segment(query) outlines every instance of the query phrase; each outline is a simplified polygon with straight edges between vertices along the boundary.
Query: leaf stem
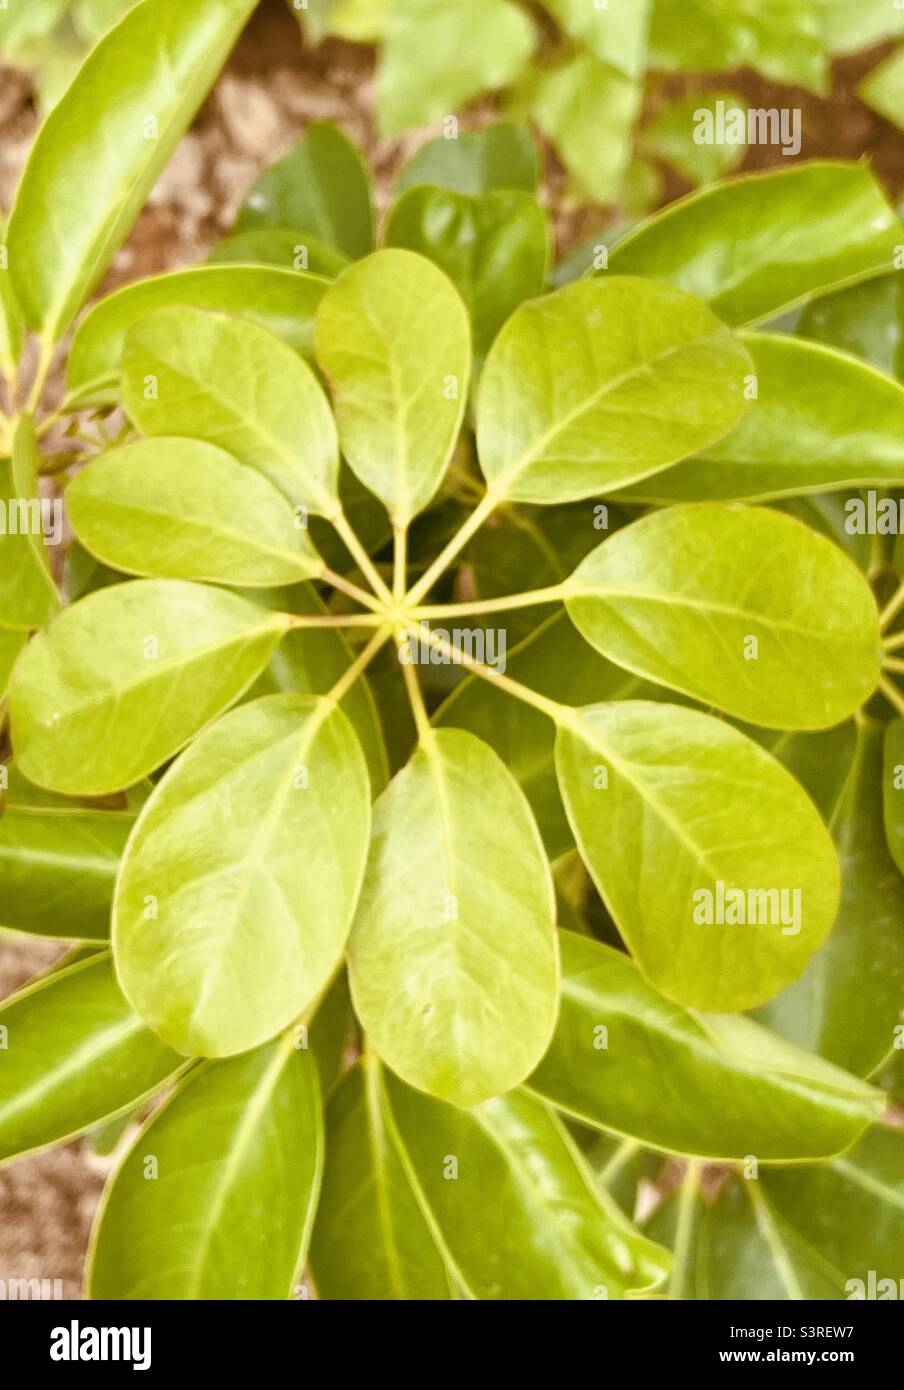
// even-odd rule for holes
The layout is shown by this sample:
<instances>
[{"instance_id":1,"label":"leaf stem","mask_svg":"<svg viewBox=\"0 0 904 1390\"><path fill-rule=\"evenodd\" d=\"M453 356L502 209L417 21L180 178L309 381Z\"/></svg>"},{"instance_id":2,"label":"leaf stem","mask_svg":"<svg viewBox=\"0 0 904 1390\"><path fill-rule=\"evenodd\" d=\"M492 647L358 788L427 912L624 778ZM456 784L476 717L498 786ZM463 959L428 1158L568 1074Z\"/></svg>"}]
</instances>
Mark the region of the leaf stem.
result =
<instances>
[{"instance_id":1,"label":"leaf stem","mask_svg":"<svg viewBox=\"0 0 904 1390\"><path fill-rule=\"evenodd\" d=\"M344 510L340 508L338 512L330 516L331 521L362 574L371 585L375 593L385 602L392 602L393 596L350 523Z\"/></svg>"},{"instance_id":2,"label":"leaf stem","mask_svg":"<svg viewBox=\"0 0 904 1390\"><path fill-rule=\"evenodd\" d=\"M474 510L406 596L407 602L410 606L416 606L426 595L456 557L497 507L499 499L495 493L487 491Z\"/></svg>"},{"instance_id":3,"label":"leaf stem","mask_svg":"<svg viewBox=\"0 0 904 1390\"><path fill-rule=\"evenodd\" d=\"M408 531L407 525L401 525L394 522L393 527L394 546L393 553L393 583L392 594L396 604L400 604L404 601L407 579L407 553Z\"/></svg>"},{"instance_id":4,"label":"leaf stem","mask_svg":"<svg viewBox=\"0 0 904 1390\"><path fill-rule=\"evenodd\" d=\"M417 630L420 637L457 664L462 664L479 676L513 696L537 709L558 724L565 722L571 711L568 707L550 699L473 658L456 645L430 631L425 625Z\"/></svg>"},{"instance_id":5,"label":"leaf stem","mask_svg":"<svg viewBox=\"0 0 904 1390\"><path fill-rule=\"evenodd\" d=\"M353 599L376 614L383 615L383 610L378 600L354 583L345 579L327 567L325 567L320 575L323 580Z\"/></svg>"},{"instance_id":6,"label":"leaf stem","mask_svg":"<svg viewBox=\"0 0 904 1390\"><path fill-rule=\"evenodd\" d=\"M399 657L411 709L420 742L424 743L432 739L433 733L419 681L413 665L401 660L401 646L399 646Z\"/></svg>"},{"instance_id":7,"label":"leaf stem","mask_svg":"<svg viewBox=\"0 0 904 1390\"><path fill-rule=\"evenodd\" d=\"M345 672L327 693L325 699L330 703L339 704L354 684L364 672L373 658L386 642L390 634L389 624L384 624L378 630Z\"/></svg>"},{"instance_id":8,"label":"leaf stem","mask_svg":"<svg viewBox=\"0 0 904 1390\"><path fill-rule=\"evenodd\" d=\"M55 343L42 339L40 345L40 353L30 391L22 409L22 414L33 414L40 400L52 362L55 349Z\"/></svg>"},{"instance_id":9,"label":"leaf stem","mask_svg":"<svg viewBox=\"0 0 904 1390\"><path fill-rule=\"evenodd\" d=\"M693 1231L693 1205L699 1182L700 1164L695 1160L688 1160L680 1191L674 1249L674 1260L670 1276L668 1288L669 1298L678 1299L682 1297L682 1287Z\"/></svg>"},{"instance_id":10,"label":"leaf stem","mask_svg":"<svg viewBox=\"0 0 904 1390\"><path fill-rule=\"evenodd\" d=\"M290 628L312 629L360 627L373 627L378 626L385 621L384 614L374 612L365 614L327 615L286 615L290 620Z\"/></svg>"},{"instance_id":11,"label":"leaf stem","mask_svg":"<svg viewBox=\"0 0 904 1390\"><path fill-rule=\"evenodd\" d=\"M883 644L886 652L894 651L904 645L904 632L898 632L884 639Z\"/></svg>"},{"instance_id":12,"label":"leaf stem","mask_svg":"<svg viewBox=\"0 0 904 1390\"><path fill-rule=\"evenodd\" d=\"M904 697L892 683L884 678L880 678L878 688L895 710L900 717L904 717Z\"/></svg>"},{"instance_id":13,"label":"leaf stem","mask_svg":"<svg viewBox=\"0 0 904 1390\"><path fill-rule=\"evenodd\" d=\"M412 616L421 619L474 615L524 608L540 604L552 603L562 599L566 590L564 583L511 595L505 595L478 601L420 607L413 610Z\"/></svg>"},{"instance_id":14,"label":"leaf stem","mask_svg":"<svg viewBox=\"0 0 904 1390\"><path fill-rule=\"evenodd\" d=\"M904 605L904 581L902 581L893 595L880 614L880 629L884 632L893 619Z\"/></svg>"},{"instance_id":15,"label":"leaf stem","mask_svg":"<svg viewBox=\"0 0 904 1390\"><path fill-rule=\"evenodd\" d=\"M896 673L904 673L904 660L897 658L886 656L882 662L882 669Z\"/></svg>"}]
</instances>

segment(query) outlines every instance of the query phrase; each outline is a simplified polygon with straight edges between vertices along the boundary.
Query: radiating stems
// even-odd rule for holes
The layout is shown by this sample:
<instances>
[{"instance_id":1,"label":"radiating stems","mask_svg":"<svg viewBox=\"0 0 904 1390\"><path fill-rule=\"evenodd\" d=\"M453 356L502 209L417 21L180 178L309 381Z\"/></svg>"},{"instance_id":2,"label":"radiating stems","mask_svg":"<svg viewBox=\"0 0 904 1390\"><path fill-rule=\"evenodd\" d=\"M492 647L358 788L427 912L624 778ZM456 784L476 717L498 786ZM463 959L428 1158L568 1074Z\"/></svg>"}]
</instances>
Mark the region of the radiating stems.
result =
<instances>
[{"instance_id":1,"label":"radiating stems","mask_svg":"<svg viewBox=\"0 0 904 1390\"><path fill-rule=\"evenodd\" d=\"M482 678L504 690L514 697L534 707L558 724L566 722L571 712L568 707L550 699L473 658L460 648L425 627L417 629L419 636L454 663L463 665Z\"/></svg>"},{"instance_id":2,"label":"radiating stems","mask_svg":"<svg viewBox=\"0 0 904 1390\"><path fill-rule=\"evenodd\" d=\"M408 531L407 525L393 522L393 578L392 595L396 604L401 604L405 597L407 581L407 553Z\"/></svg>"},{"instance_id":3,"label":"radiating stems","mask_svg":"<svg viewBox=\"0 0 904 1390\"><path fill-rule=\"evenodd\" d=\"M419 742L424 743L429 741L433 733L419 681L413 666L401 659L401 642L399 648L399 656L404 681L417 731Z\"/></svg>"},{"instance_id":4,"label":"radiating stems","mask_svg":"<svg viewBox=\"0 0 904 1390\"><path fill-rule=\"evenodd\" d=\"M410 615L420 620L426 619L476 615L523 608L560 601L564 596L566 590L564 583L511 595L505 595L478 601L416 607Z\"/></svg>"},{"instance_id":5,"label":"radiating stems","mask_svg":"<svg viewBox=\"0 0 904 1390\"><path fill-rule=\"evenodd\" d=\"M897 658L886 656L882 662L882 668L897 673L904 673L904 660Z\"/></svg>"},{"instance_id":6,"label":"radiating stems","mask_svg":"<svg viewBox=\"0 0 904 1390\"><path fill-rule=\"evenodd\" d=\"M904 646L904 632L898 632L889 637L884 639L883 645L886 652L892 651Z\"/></svg>"},{"instance_id":7,"label":"radiating stems","mask_svg":"<svg viewBox=\"0 0 904 1390\"><path fill-rule=\"evenodd\" d=\"M896 711L900 717L904 717L904 697L892 683L885 678L881 678L878 687L881 692Z\"/></svg>"},{"instance_id":8,"label":"radiating stems","mask_svg":"<svg viewBox=\"0 0 904 1390\"><path fill-rule=\"evenodd\" d=\"M880 614L880 627L883 633L904 605L904 582L902 582Z\"/></svg>"},{"instance_id":9,"label":"radiating stems","mask_svg":"<svg viewBox=\"0 0 904 1390\"><path fill-rule=\"evenodd\" d=\"M320 615L286 615L290 620L289 624L290 628L312 629L371 628L383 624L386 620L383 614L375 612L366 614Z\"/></svg>"},{"instance_id":10,"label":"radiating stems","mask_svg":"<svg viewBox=\"0 0 904 1390\"><path fill-rule=\"evenodd\" d=\"M383 608L378 600L357 585L325 567L320 576L323 580L375 613L383 615Z\"/></svg>"},{"instance_id":11,"label":"radiating stems","mask_svg":"<svg viewBox=\"0 0 904 1390\"><path fill-rule=\"evenodd\" d=\"M499 499L494 493L487 491L475 509L414 586L407 596L408 607L415 607L426 595L456 557L496 508Z\"/></svg>"},{"instance_id":12,"label":"radiating stems","mask_svg":"<svg viewBox=\"0 0 904 1390\"><path fill-rule=\"evenodd\" d=\"M368 581L379 598L388 603L393 603L393 596L351 525L344 511L341 509L329 518L362 574Z\"/></svg>"},{"instance_id":13,"label":"radiating stems","mask_svg":"<svg viewBox=\"0 0 904 1390\"><path fill-rule=\"evenodd\" d=\"M356 658L326 695L326 700L338 705L366 669L373 658L387 641L391 630L388 624L384 623L378 630Z\"/></svg>"}]
</instances>

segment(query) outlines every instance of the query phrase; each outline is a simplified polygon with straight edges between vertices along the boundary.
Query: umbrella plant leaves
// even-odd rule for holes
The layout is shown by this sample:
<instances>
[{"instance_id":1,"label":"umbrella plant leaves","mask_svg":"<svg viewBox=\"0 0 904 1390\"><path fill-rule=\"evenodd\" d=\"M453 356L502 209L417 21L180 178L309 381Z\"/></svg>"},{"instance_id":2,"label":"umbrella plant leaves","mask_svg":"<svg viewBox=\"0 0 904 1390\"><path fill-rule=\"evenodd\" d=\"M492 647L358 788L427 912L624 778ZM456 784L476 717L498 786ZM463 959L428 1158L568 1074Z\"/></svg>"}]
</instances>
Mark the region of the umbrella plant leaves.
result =
<instances>
[{"instance_id":1,"label":"umbrella plant leaves","mask_svg":"<svg viewBox=\"0 0 904 1390\"><path fill-rule=\"evenodd\" d=\"M456 285L471 315L475 353L479 356L486 352L501 326L520 302L540 294L544 286L549 256L549 229L545 214L533 194L511 189L494 190L472 197L445 189L421 186L410 189L394 206L387 222L385 237L386 245L406 248L434 261Z\"/></svg>"},{"instance_id":2,"label":"umbrella plant leaves","mask_svg":"<svg viewBox=\"0 0 904 1390\"><path fill-rule=\"evenodd\" d=\"M218 73L254 7L254 0L199 0L190 6L174 6L167 0L143 0L93 49L68 90L41 126L22 179L8 231L9 263L17 301L28 323L50 341L58 336L103 274Z\"/></svg>"},{"instance_id":3,"label":"umbrella plant leaves","mask_svg":"<svg viewBox=\"0 0 904 1390\"><path fill-rule=\"evenodd\" d=\"M603 542L579 566L565 588L567 608L578 629L601 654L633 671L756 724L788 729L829 727L854 713L878 684L881 650L876 603L866 581L840 549L793 518L776 512L714 503L680 505L652 513Z\"/></svg>"},{"instance_id":4,"label":"umbrella plant leaves","mask_svg":"<svg viewBox=\"0 0 904 1390\"><path fill-rule=\"evenodd\" d=\"M327 292L317 313L316 356L332 387L342 452L359 479L385 503L396 525L405 526L435 494L455 446L467 397L471 358L469 324L464 304L446 275L426 259L407 250L391 248L374 254L345 271Z\"/></svg>"},{"instance_id":5,"label":"umbrella plant leaves","mask_svg":"<svg viewBox=\"0 0 904 1390\"><path fill-rule=\"evenodd\" d=\"M565 32L582 44L598 58L613 65L629 77L642 77L646 52L646 39L651 5L650 0L635 0L631 3L616 3L610 7L589 5L583 0L545 0L545 5Z\"/></svg>"},{"instance_id":6,"label":"umbrella plant leaves","mask_svg":"<svg viewBox=\"0 0 904 1390\"><path fill-rule=\"evenodd\" d=\"M0 366L9 376L13 375L21 353L24 335L24 329L13 291L6 257L0 255ZM0 248L5 248L5 220L0 214Z\"/></svg>"},{"instance_id":7,"label":"umbrella plant leaves","mask_svg":"<svg viewBox=\"0 0 904 1390\"><path fill-rule=\"evenodd\" d=\"M831 840L815 807L787 771L761 747L729 725L695 710L637 700L589 706L563 719L557 732L556 763L559 784L576 842L598 888L645 977L673 1001L722 1013L754 1007L797 978L830 928L839 904L839 866Z\"/></svg>"},{"instance_id":8,"label":"umbrella plant leaves","mask_svg":"<svg viewBox=\"0 0 904 1390\"><path fill-rule=\"evenodd\" d=\"M68 609L29 643L14 671L9 693L13 741L19 769L37 785L69 795L103 795L132 785L173 755L204 725L235 701L262 671L288 625L288 620L227 592L176 580L140 580L99 590Z\"/></svg>"},{"instance_id":9,"label":"umbrella plant leaves","mask_svg":"<svg viewBox=\"0 0 904 1390\"><path fill-rule=\"evenodd\" d=\"M135 325L127 336L122 359L122 398L127 411L146 436L190 436L220 447L259 472L294 503L328 516L338 509L338 445L335 427L324 393L310 368L279 338L253 323L184 306L172 306Z\"/></svg>"},{"instance_id":10,"label":"umbrella plant leaves","mask_svg":"<svg viewBox=\"0 0 904 1390\"><path fill-rule=\"evenodd\" d=\"M312 1276L319 1297L326 1300L397 1301L449 1301L450 1285L443 1258L421 1206L389 1108L382 1071L376 1058L371 1055L363 1057L342 1079L327 1107L327 1158L311 1249Z\"/></svg>"},{"instance_id":11,"label":"umbrella plant leaves","mask_svg":"<svg viewBox=\"0 0 904 1390\"><path fill-rule=\"evenodd\" d=\"M27 634L23 631L6 630L0 627L0 702L5 696L13 667L27 639Z\"/></svg>"},{"instance_id":12,"label":"umbrella plant leaves","mask_svg":"<svg viewBox=\"0 0 904 1390\"><path fill-rule=\"evenodd\" d=\"M305 270L331 279L349 264L349 258L308 233L283 227L261 227L237 233L219 242L208 257L208 264L260 264L276 266L291 270Z\"/></svg>"},{"instance_id":13,"label":"umbrella plant leaves","mask_svg":"<svg viewBox=\"0 0 904 1390\"><path fill-rule=\"evenodd\" d=\"M302 695L274 695L240 706L201 735L163 777L142 812L128 845L116 887L112 935L118 975L129 1000L153 1030L186 1055L228 1056L258 1045L297 1018L320 994L339 965L360 889L370 830L370 790L365 760L348 718L330 701Z\"/></svg>"},{"instance_id":14,"label":"umbrella plant leaves","mask_svg":"<svg viewBox=\"0 0 904 1390\"><path fill-rule=\"evenodd\" d=\"M358 149L337 126L327 122L312 122L291 152L263 172L245 197L235 225L238 232L263 228L297 228L310 233L352 261L367 255L373 248L374 231L369 178Z\"/></svg>"},{"instance_id":15,"label":"umbrella plant leaves","mask_svg":"<svg viewBox=\"0 0 904 1390\"><path fill-rule=\"evenodd\" d=\"M702 303L670 287L628 278L580 282L521 306L506 323L489 353L481 376L477 407L477 438L481 467L493 494L515 501L541 503L570 501L610 491L667 467L726 434L745 412L744 379L752 367L747 351Z\"/></svg>"},{"instance_id":16,"label":"umbrella plant leaves","mask_svg":"<svg viewBox=\"0 0 904 1390\"><path fill-rule=\"evenodd\" d=\"M0 627L28 630L48 623L59 612L60 601L51 572L46 541L52 539L52 500L37 497L37 458L34 423L28 416L20 418L15 430L11 460L0 460L0 529Z\"/></svg>"},{"instance_id":17,"label":"umbrella plant leaves","mask_svg":"<svg viewBox=\"0 0 904 1390\"><path fill-rule=\"evenodd\" d=\"M779 171L742 177L707 188L673 204L629 233L610 253L609 266L619 275L637 275L667 281L707 302L718 317L733 326L763 321L815 296L891 270L903 229L867 166L853 163L811 162Z\"/></svg>"},{"instance_id":18,"label":"umbrella plant leaves","mask_svg":"<svg viewBox=\"0 0 904 1390\"><path fill-rule=\"evenodd\" d=\"M834 350L785 335L755 334L741 335L753 358L758 400L732 432L691 459L625 491L625 500L657 501L777 498L819 490L904 484L904 387L855 358Z\"/></svg>"},{"instance_id":19,"label":"umbrella plant leaves","mask_svg":"<svg viewBox=\"0 0 904 1390\"><path fill-rule=\"evenodd\" d=\"M387 1077L387 1088L393 1116L426 1204L460 1281L472 1297L484 1300L570 1300L621 1299L631 1292L658 1287L668 1270L667 1252L634 1229L601 1187L562 1124L542 1102L518 1089L472 1109L460 1109L416 1092Z\"/></svg>"},{"instance_id":20,"label":"umbrella plant leaves","mask_svg":"<svg viewBox=\"0 0 904 1390\"><path fill-rule=\"evenodd\" d=\"M260 265L210 265L135 281L95 305L76 328L67 364L69 390L83 400L118 399L116 389L127 332L158 310L177 305L241 315L272 332L304 356L312 356L314 314L329 281L317 275Z\"/></svg>"},{"instance_id":21,"label":"umbrella plant leaves","mask_svg":"<svg viewBox=\"0 0 904 1390\"><path fill-rule=\"evenodd\" d=\"M535 193L540 177L538 150L528 131L516 125L500 120L478 131L460 131L454 141L439 137L422 145L401 169L394 190L396 197L417 185L428 185L466 195L477 195L496 189L518 189Z\"/></svg>"},{"instance_id":22,"label":"umbrella plant leaves","mask_svg":"<svg viewBox=\"0 0 904 1390\"><path fill-rule=\"evenodd\" d=\"M472 1106L521 1082L540 1059L550 1039L558 1005L558 962L552 882L537 828L520 788L493 750L466 731L435 730L379 798L374 809L374 836L360 903L349 945L350 982L355 1009L381 1058L408 1083L460 1105Z\"/></svg>"},{"instance_id":23,"label":"umbrella plant leaves","mask_svg":"<svg viewBox=\"0 0 904 1390\"><path fill-rule=\"evenodd\" d=\"M821 1158L847 1149L881 1113L884 1103L881 1093L837 1068L787 1044L748 1019L734 1019L720 1032L721 1017L708 1022L656 992L626 955L588 937L561 932L563 978L562 1003L553 1042L527 1086L573 1118L669 1151L722 1161L740 1161L753 1153L763 1162Z\"/></svg>"},{"instance_id":24,"label":"umbrella plant leaves","mask_svg":"<svg viewBox=\"0 0 904 1390\"><path fill-rule=\"evenodd\" d=\"M67 1139L150 1096L184 1064L184 1059L148 1031L128 1006L117 983L109 955L105 952L45 976L0 1005L0 1021L6 1042L0 1061L3 1084L0 1093L0 1160Z\"/></svg>"},{"instance_id":25,"label":"umbrella plant leaves","mask_svg":"<svg viewBox=\"0 0 904 1390\"><path fill-rule=\"evenodd\" d=\"M225 1062L205 1064L193 1070L137 1137L107 1187L94 1230L89 1261L89 1293L93 1299L209 1300L287 1299L293 1294L310 1235L324 1158L319 1088L314 1060L289 1037ZM155 1159L154 1178L148 1179L147 1154Z\"/></svg>"},{"instance_id":26,"label":"umbrella plant leaves","mask_svg":"<svg viewBox=\"0 0 904 1390\"><path fill-rule=\"evenodd\" d=\"M214 582L236 587L275 586L295 583L318 575L324 567L308 539L303 518L264 477L241 464L223 450L196 439L164 438L142 441L103 453L73 479L65 494L72 527L86 548L106 565L138 575Z\"/></svg>"}]
</instances>

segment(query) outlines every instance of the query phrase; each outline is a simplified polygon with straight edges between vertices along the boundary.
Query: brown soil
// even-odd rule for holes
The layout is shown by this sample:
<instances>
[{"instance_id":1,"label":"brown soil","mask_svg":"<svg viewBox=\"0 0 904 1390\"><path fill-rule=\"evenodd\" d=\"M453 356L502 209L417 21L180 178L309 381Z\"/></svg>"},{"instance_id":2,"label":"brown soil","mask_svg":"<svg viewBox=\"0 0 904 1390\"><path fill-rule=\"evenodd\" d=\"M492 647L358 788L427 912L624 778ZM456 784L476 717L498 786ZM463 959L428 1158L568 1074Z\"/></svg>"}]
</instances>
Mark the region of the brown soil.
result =
<instances>
[{"instance_id":1,"label":"brown soil","mask_svg":"<svg viewBox=\"0 0 904 1390\"><path fill-rule=\"evenodd\" d=\"M261 169L288 150L311 119L334 119L365 149L375 173L378 207L385 208L392 180L401 163L433 130L413 133L395 141L378 140L373 122L374 58L368 49L332 41L302 51L295 22L281 0L271 0L260 8L216 88L155 189L128 242L117 257L103 289L155 272L196 263L229 228L245 191ZM52 1152L29 1157L0 1171L0 1278L61 1278L66 1298L81 1297L81 1269L90 1225L109 1160L96 1159L83 1141ZM769 84L749 71L709 80L674 78L662 83L648 101L648 113L666 98L708 88L730 86L757 106L799 105L803 112L803 157L868 158L895 199L904 191L904 140L897 129L868 110L853 89L883 50L836 63L832 93L823 101L806 92ZM8 210L37 122L30 82L24 74L0 67L0 206ZM615 209L576 206L556 157L547 149L544 197L554 214L558 248L562 253L613 220ZM60 953L54 944L0 940L0 998L8 994ZM763 146L749 150L744 168L787 164L777 149ZM482 99L462 114L464 127L480 126L494 113L493 99ZM663 189L667 200L687 190L679 178L668 173Z\"/></svg>"}]
</instances>

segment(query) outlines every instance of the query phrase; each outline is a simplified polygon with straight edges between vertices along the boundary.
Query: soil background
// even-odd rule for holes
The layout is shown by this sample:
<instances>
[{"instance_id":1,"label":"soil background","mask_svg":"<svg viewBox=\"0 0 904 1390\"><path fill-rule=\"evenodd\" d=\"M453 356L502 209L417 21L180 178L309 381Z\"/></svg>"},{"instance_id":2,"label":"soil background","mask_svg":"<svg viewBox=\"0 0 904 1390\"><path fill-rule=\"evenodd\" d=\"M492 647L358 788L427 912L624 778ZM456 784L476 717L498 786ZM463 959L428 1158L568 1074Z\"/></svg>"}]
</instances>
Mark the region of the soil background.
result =
<instances>
[{"instance_id":1,"label":"soil background","mask_svg":"<svg viewBox=\"0 0 904 1390\"><path fill-rule=\"evenodd\" d=\"M391 141L379 140L374 122L374 55L371 48L328 40L315 47L302 45L297 24L282 0L267 0L259 8L220 79L170 163L104 283L103 292L142 276L197 263L230 228L243 196L261 169L289 150L311 120L335 120L364 149L374 175L378 213L385 211L394 174L418 145L439 131L430 127ZM97 1156L83 1140L18 1161L0 1170L0 1279L59 1279L65 1299L82 1298L82 1271L89 1232L103 1182L115 1158ZM755 106L799 106L802 111L802 159L831 157L869 160L892 198L899 201L904 190L904 135L858 100L855 87L891 45L835 63L830 96L822 100L801 89L767 83L749 70L707 78L676 76L656 83L645 113L648 117L662 101L693 91L731 87ZM38 122L30 75L0 65L0 207L7 213ZM559 256L616 219L619 210L578 204L553 153L546 148L543 198L553 217ZM64 945L9 935L0 938L0 998L8 995L63 954ZM480 127L496 114L498 102L485 97L460 113L462 128ZM742 169L788 165L780 150L767 146L748 149ZM669 201L689 188L675 174L663 169L663 201Z\"/></svg>"}]
</instances>

